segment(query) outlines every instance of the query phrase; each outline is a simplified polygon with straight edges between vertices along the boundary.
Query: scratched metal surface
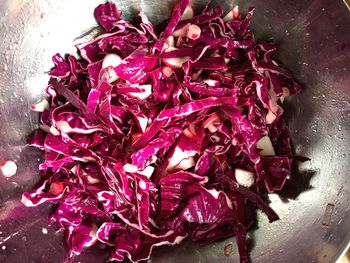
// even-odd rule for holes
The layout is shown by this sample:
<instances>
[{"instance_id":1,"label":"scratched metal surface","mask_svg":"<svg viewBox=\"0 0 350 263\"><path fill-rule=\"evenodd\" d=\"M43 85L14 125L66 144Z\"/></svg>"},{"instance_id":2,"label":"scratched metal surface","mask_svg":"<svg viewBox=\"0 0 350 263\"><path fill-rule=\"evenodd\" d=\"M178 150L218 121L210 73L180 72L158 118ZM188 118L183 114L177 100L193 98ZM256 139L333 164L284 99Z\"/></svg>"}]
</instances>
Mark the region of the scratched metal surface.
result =
<instances>
[{"instance_id":1,"label":"scratched metal surface","mask_svg":"<svg viewBox=\"0 0 350 263\"><path fill-rule=\"evenodd\" d=\"M279 60L292 70L305 87L303 94L287 102L287 114L296 153L311 157L312 161L300 166L305 173L290 186L291 191L269 196L272 205L282 219L274 224L268 224L266 219L259 214L260 221L257 229L250 233L252 248L251 254L253 262L334 262L350 242L349 176L350 78L350 14L342 0L289 1L279 0L241 0L242 10L251 4L257 7L252 29L258 33L257 38L274 38L279 46ZM30 105L38 100L47 80L45 73L52 65L50 58L55 52L70 53L74 52L73 40L96 26L92 15L93 9L101 0L80 1L76 0L0 0L0 159L14 159L18 164L18 173L10 179L0 178L0 262L44 262L56 263L65 261L62 233L54 233L55 228L46 226L48 208L44 206L32 209L24 208L19 201L22 192L31 188L38 179L35 171L40 157L39 153L25 147L27 135L36 127L37 116L29 111ZM223 247L230 242L235 242L234 238L204 247L194 246L188 242L177 248L156 250L152 262L182 262L238 262L237 251L235 247L230 257L224 257ZM155 23L167 19L172 1L137 0L131 1L116 0L127 17L141 9ZM106 256L96 248L76 258L73 262L103 262ZM324 212L328 203L336 205L328 226L322 226ZM233 2L229 1L219 1L227 9ZM204 1L195 1L196 7Z\"/></svg>"}]
</instances>

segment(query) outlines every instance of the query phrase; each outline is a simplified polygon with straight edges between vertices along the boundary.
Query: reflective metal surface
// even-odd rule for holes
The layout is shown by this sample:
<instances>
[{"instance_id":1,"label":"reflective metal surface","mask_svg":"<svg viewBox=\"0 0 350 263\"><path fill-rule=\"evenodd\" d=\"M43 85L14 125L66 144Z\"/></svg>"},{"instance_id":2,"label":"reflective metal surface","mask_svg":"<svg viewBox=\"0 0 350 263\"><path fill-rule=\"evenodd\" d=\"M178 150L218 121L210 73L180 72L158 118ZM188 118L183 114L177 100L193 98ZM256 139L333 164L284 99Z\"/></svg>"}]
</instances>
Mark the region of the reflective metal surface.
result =
<instances>
[{"instance_id":1,"label":"reflective metal surface","mask_svg":"<svg viewBox=\"0 0 350 263\"><path fill-rule=\"evenodd\" d=\"M350 13L342 0L287 1L279 0L240 0L242 11L249 5L257 6L253 26L258 38L274 38L279 46L278 59L286 65L305 86L304 93L286 102L288 120L296 153L313 159L299 166L303 172L289 187L290 191L270 196L271 203L282 219L270 225L264 216L259 215L258 228L250 232L252 262L334 262L349 244L350 238L349 186L350 108ZM66 260L62 240L62 233L54 233L55 228L46 226L48 208L44 206L32 209L24 208L19 201L22 192L32 187L37 180L36 170L40 156L38 152L25 147L26 137L36 127L37 115L29 112L30 105L38 100L47 80L45 73L51 66L51 56L56 52L75 52L73 40L96 26L92 15L94 7L102 0L79 1L75 0L0 0L0 159L14 159L18 165L17 175L8 179L0 176L0 262L62 262ZM194 246L188 242L177 248L162 248L156 250L151 262L203 262L238 262L236 246L229 257L224 256L224 245L234 242L234 238L222 242L203 247ZM122 8L126 18L140 9L156 23L168 17L172 1L138 0L129 1L117 0L118 6ZM103 262L106 256L96 249L74 259L74 262ZM327 203L335 206L327 226L322 224ZM232 0L219 1L226 9L232 4ZM204 1L196 1L197 6Z\"/></svg>"}]
</instances>

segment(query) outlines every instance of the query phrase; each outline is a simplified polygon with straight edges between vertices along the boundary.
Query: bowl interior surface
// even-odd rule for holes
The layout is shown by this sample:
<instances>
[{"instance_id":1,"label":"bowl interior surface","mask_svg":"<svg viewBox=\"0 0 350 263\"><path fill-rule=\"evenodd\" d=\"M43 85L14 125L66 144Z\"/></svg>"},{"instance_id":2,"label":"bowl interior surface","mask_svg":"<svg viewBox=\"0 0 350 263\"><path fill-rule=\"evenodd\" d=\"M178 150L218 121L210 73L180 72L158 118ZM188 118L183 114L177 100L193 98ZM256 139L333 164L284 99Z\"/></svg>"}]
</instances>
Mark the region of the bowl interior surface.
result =
<instances>
[{"instance_id":1,"label":"bowl interior surface","mask_svg":"<svg viewBox=\"0 0 350 263\"><path fill-rule=\"evenodd\" d=\"M271 0L237 0L243 12L251 5L256 7L252 27L257 39L274 39L278 45L277 59L289 68L305 88L301 95L288 99L285 104L287 118L296 154L309 157L311 161L299 165L302 173L286 191L268 196L272 206L282 219L270 225L263 215L259 214L258 228L250 232L252 250L251 255L253 262L334 262L348 245L350 240L349 186L349 173L350 83L350 12L342 0L291 1ZM20 201L22 192L30 189L38 181L37 168L40 161L40 152L25 146L27 137L37 126L37 114L30 112L30 106L40 98L48 80L47 72L52 67L51 56L56 53L75 53L74 43L75 39L93 34L97 25L93 17L93 8L104 1L98 0L83 1L73 0L0 0L0 160L11 159L18 163L18 173L9 179L0 176L0 262L62 262L66 260L61 233L55 233L55 227L47 227L48 206L25 208ZM151 261L156 263L209 262L238 262L238 254L234 244L232 253L228 258L224 254L224 246L236 240L230 239L202 247L187 242L176 248L157 248ZM174 1L136 0L128 1L116 0L117 5L123 10L124 17L129 18L139 11L143 12L156 24L168 18ZM75 258L73 262L102 262L108 255L95 248ZM324 215L327 207L333 207L329 223L323 225ZM232 0L218 1L227 11L232 7ZM193 1L196 7L203 5L204 1Z\"/></svg>"}]
</instances>

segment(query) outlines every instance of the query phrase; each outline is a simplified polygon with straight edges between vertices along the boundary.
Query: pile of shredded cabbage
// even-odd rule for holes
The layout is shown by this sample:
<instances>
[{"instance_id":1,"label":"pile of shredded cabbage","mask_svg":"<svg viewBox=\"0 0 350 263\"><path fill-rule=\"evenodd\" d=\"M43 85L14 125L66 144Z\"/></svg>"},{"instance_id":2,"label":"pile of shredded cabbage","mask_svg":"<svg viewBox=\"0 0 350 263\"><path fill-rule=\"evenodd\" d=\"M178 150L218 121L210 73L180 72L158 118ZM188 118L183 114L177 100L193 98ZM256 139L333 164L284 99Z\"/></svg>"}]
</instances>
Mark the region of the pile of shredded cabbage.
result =
<instances>
[{"instance_id":1,"label":"pile of shredded cabbage","mask_svg":"<svg viewBox=\"0 0 350 263\"><path fill-rule=\"evenodd\" d=\"M53 57L54 67L50 73L51 78L46 90L47 98L32 107L40 113L40 128L34 132L28 144L38 147L44 152L45 160L39 167L41 184L31 192L23 194L22 201L26 206L34 206L47 202L55 204L48 220L65 230L65 240L71 256L96 243L103 243L114 248L109 260L122 261L127 258L133 262L148 259L154 246L175 245L187 238L202 245L236 235L241 262L250 262L246 241L247 230L256 222L255 209L261 209L271 222L279 218L262 197L263 193L281 190L291 172L292 153L288 129L282 115L283 111L281 105L286 97L299 92L301 88L292 77L291 73L271 59L276 47L270 43L256 43L249 27L253 13L251 7L243 17L236 7L225 16L221 7L206 7L198 13L194 11L189 0L180 0L173 9L170 20L162 28L153 26L144 14L140 13L133 23L123 20L120 11L114 3L108 2L97 7L93 13L105 32L89 42L76 45L82 58L57 54Z\"/></svg>"}]
</instances>

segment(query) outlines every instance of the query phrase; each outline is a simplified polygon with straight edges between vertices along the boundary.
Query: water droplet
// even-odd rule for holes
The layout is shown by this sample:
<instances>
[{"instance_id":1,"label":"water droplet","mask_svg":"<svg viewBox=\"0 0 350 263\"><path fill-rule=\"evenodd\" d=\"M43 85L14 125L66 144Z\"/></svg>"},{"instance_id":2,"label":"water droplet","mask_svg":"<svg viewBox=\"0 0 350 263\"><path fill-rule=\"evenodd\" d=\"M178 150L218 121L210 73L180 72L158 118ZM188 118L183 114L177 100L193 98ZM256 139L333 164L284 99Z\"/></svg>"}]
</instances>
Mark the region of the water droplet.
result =
<instances>
[{"instance_id":1,"label":"water droplet","mask_svg":"<svg viewBox=\"0 0 350 263\"><path fill-rule=\"evenodd\" d=\"M42 232L44 235L48 234L48 230L46 228L42 228Z\"/></svg>"}]
</instances>

